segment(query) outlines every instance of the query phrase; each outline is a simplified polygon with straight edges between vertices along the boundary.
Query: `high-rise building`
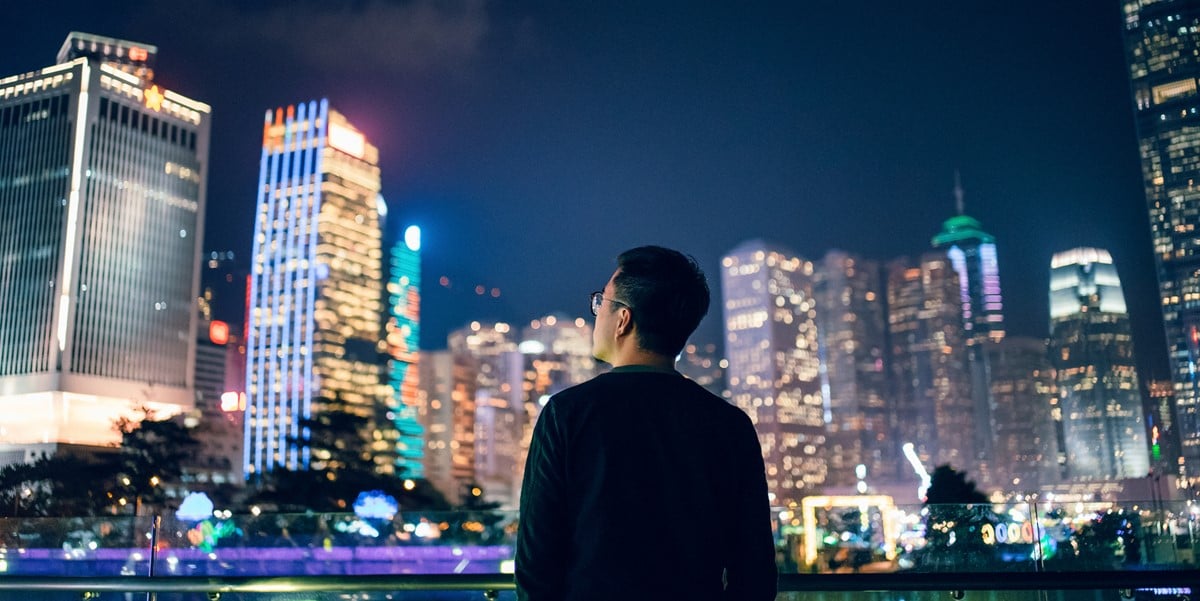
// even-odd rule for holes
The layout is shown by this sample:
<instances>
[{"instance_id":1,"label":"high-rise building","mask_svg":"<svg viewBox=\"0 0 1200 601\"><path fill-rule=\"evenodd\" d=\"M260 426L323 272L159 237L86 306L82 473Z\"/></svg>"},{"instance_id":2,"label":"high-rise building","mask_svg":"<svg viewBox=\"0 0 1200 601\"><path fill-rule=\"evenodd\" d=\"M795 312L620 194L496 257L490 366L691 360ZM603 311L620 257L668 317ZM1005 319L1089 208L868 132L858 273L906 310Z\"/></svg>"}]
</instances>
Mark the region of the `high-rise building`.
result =
<instances>
[{"instance_id":1,"label":"high-rise building","mask_svg":"<svg viewBox=\"0 0 1200 601\"><path fill-rule=\"evenodd\" d=\"M1200 191L1195 184L1200 178L1200 103L1196 81L1200 74L1200 58L1192 50L1200 44L1200 3L1193 0L1124 1L1126 55L1129 67L1143 177L1171 371L1181 447L1190 479L1200 480L1200 381L1197 366L1200 362Z\"/></svg>"},{"instance_id":2,"label":"high-rise building","mask_svg":"<svg viewBox=\"0 0 1200 601\"><path fill-rule=\"evenodd\" d=\"M1186 473L1181 462L1176 418L1175 417L1174 388L1171 380L1143 380L1147 390L1144 398L1148 400L1146 411L1147 416L1146 427L1150 451L1151 464L1155 474L1179 476L1179 482L1186 483Z\"/></svg>"},{"instance_id":3,"label":"high-rise building","mask_svg":"<svg viewBox=\"0 0 1200 601\"><path fill-rule=\"evenodd\" d=\"M984 349L985 343L1001 341L1005 335L996 245L994 237L983 230L980 222L964 213L963 190L956 172L955 191L957 214L944 222L942 230L932 238L932 247L945 252L959 278L959 292L961 300L964 341L966 345L966 365L970 378L970 391L975 414L974 459L982 472L980 476L986 477L990 462L995 456L991 448L994 429L988 356Z\"/></svg>"},{"instance_id":4,"label":"high-rise building","mask_svg":"<svg viewBox=\"0 0 1200 601\"><path fill-rule=\"evenodd\" d=\"M419 397L419 326L421 273L420 264L420 229L416 226L409 226L404 233L403 239L394 245L391 252L391 272L387 286L389 315L386 327L386 338L389 356L388 365L389 397L388 414L396 433L397 468L408 478L423 478L424 432L418 413Z\"/></svg>"},{"instance_id":5,"label":"high-rise building","mask_svg":"<svg viewBox=\"0 0 1200 601\"><path fill-rule=\"evenodd\" d=\"M837 486L850 486L858 483L858 465L865 466L867 476L873 481L894 482L896 474L896 443L891 427L892 408L888 391L889 380L885 364L886 343L885 296L879 263L834 250L817 263L815 289L821 365L821 379L825 421L827 430L826 456L829 463L828 483Z\"/></svg>"},{"instance_id":6,"label":"high-rise building","mask_svg":"<svg viewBox=\"0 0 1200 601\"><path fill-rule=\"evenodd\" d=\"M1111 257L1107 251L1091 248L1078 248L1055 254L1052 259L1049 294L1051 330L1050 356L1056 370L1063 415L1068 477L1074 480L1098 480L1145 477L1150 467L1142 415L1142 403L1135 365L1132 335L1121 284Z\"/></svg>"},{"instance_id":7,"label":"high-rise building","mask_svg":"<svg viewBox=\"0 0 1200 601\"><path fill-rule=\"evenodd\" d=\"M210 107L155 84L152 67L157 49L151 45L72 32L60 49L56 65L0 80L0 260L0 465L70 448L112 445L121 440L111 424L119 417L135 418L138 405L163 418L193 407L199 252L202 239L210 123Z\"/></svg>"},{"instance_id":8,"label":"high-rise building","mask_svg":"<svg viewBox=\"0 0 1200 601\"><path fill-rule=\"evenodd\" d=\"M221 487L240 487L245 483L242 470L243 442L243 418L242 395L226 388L230 347L238 345L238 338L226 322L204 317L205 297L199 299L202 316L197 343L195 381L196 397L195 408L177 417L192 433L198 444L194 451L182 462L180 483L168 483L168 494L175 493L179 496L198 491L216 493Z\"/></svg>"},{"instance_id":9,"label":"high-rise building","mask_svg":"<svg viewBox=\"0 0 1200 601\"><path fill-rule=\"evenodd\" d=\"M565 364L564 371L561 375L562 381L572 385L586 381L597 374L597 364L592 355L592 328L588 321L581 317L572 318L562 313L543 316L531 321L529 326L522 329L520 351L523 344L526 354L545 354L561 356Z\"/></svg>"},{"instance_id":10,"label":"high-rise building","mask_svg":"<svg viewBox=\"0 0 1200 601\"><path fill-rule=\"evenodd\" d=\"M211 251L201 256L200 294L198 300L201 320L217 320L231 325L231 333L241 336L245 318L245 302L247 294L247 275L237 263L233 251Z\"/></svg>"},{"instance_id":11,"label":"high-rise building","mask_svg":"<svg viewBox=\"0 0 1200 601\"><path fill-rule=\"evenodd\" d=\"M895 452L896 461L903 473L911 473L901 454L903 444L912 443L917 456L927 469L948 463L956 469L976 473L975 434L976 423L968 370L959 276L946 252L929 252L915 263L905 258L890 261L887 267L888 287L888 323L891 349L890 358L894 384L895 430L899 446Z\"/></svg>"},{"instance_id":12,"label":"high-rise building","mask_svg":"<svg viewBox=\"0 0 1200 601\"><path fill-rule=\"evenodd\" d=\"M324 411L347 411L367 420L367 431L344 444L361 446L363 440L384 440L383 449L364 449L362 454L381 474L393 471L395 460L394 441L385 440L393 428L386 418L389 393L383 363L383 259L380 223L380 177L377 148L324 99L266 112L252 258L247 334L247 399L244 466L247 479L276 468L305 469L312 462L323 466L326 456L312 457L301 423Z\"/></svg>"},{"instance_id":13,"label":"high-rise building","mask_svg":"<svg viewBox=\"0 0 1200 601\"><path fill-rule=\"evenodd\" d=\"M430 482L452 502L461 502L463 488L476 482L475 433L476 365L469 355L445 351L422 351L417 363L420 375L420 392L419 413L425 436L425 449L423 464L425 478Z\"/></svg>"},{"instance_id":14,"label":"high-rise building","mask_svg":"<svg viewBox=\"0 0 1200 601\"><path fill-rule=\"evenodd\" d=\"M481 488L486 499L506 507L515 505L523 463L519 462L525 410L523 383L523 359L519 351L512 325L505 323L483 323L476 321L450 333L447 346L458 361L475 365L473 394L470 399L470 422L463 422L464 431L469 433L471 442L469 459L475 484Z\"/></svg>"},{"instance_id":15,"label":"high-rise building","mask_svg":"<svg viewBox=\"0 0 1200 601\"><path fill-rule=\"evenodd\" d=\"M725 371L729 363L717 354L717 345L712 343L698 344L688 342L676 364L676 369L684 376L694 381L716 396L728 399L730 395L726 386Z\"/></svg>"},{"instance_id":16,"label":"high-rise building","mask_svg":"<svg viewBox=\"0 0 1200 601\"><path fill-rule=\"evenodd\" d=\"M998 342L985 344L991 368L991 391L995 404L994 458L989 481L981 483L989 488L1006 492L1037 491L1041 485L1057 483L1060 479L1057 463L1059 453L1054 421L1050 412L1057 402L1056 378L1048 357L1046 340L1041 339L1011 336Z\"/></svg>"},{"instance_id":17,"label":"high-rise building","mask_svg":"<svg viewBox=\"0 0 1200 601\"><path fill-rule=\"evenodd\" d=\"M813 293L814 264L780 247L754 240L742 243L722 259L723 316L728 366L727 381L733 404L747 412L755 424L764 455L769 495L773 503L785 505L820 490L827 477L825 422L819 368L817 321L817 303Z\"/></svg>"}]
</instances>

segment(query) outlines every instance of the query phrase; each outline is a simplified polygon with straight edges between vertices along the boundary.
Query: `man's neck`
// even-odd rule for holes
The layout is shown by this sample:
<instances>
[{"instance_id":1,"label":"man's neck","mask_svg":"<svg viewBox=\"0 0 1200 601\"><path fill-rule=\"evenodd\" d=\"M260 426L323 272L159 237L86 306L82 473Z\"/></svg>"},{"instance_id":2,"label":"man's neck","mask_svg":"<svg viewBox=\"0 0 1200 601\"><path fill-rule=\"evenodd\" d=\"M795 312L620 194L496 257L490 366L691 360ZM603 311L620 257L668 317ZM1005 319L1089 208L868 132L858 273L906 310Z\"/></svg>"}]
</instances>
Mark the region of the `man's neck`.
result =
<instances>
[{"instance_id":1,"label":"man's neck","mask_svg":"<svg viewBox=\"0 0 1200 601\"><path fill-rule=\"evenodd\" d=\"M629 366L643 366L652 367L665 370L674 370L675 361L673 357L668 357L657 354L640 351L627 353L615 358L610 364L614 368Z\"/></svg>"}]
</instances>

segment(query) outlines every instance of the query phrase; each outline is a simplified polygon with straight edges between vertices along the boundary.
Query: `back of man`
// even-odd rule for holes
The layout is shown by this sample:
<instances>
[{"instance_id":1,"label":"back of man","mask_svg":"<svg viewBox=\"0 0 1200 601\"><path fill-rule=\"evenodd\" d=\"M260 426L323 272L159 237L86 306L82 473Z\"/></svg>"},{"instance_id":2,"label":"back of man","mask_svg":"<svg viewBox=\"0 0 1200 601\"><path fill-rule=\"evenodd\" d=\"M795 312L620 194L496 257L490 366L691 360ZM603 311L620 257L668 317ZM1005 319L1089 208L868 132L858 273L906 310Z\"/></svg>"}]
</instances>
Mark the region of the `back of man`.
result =
<instances>
[{"instance_id":1,"label":"back of man","mask_svg":"<svg viewBox=\"0 0 1200 601\"><path fill-rule=\"evenodd\" d=\"M640 355L626 338L638 329L633 320L641 304L647 330L654 328L649 296L625 293L641 302L624 299L611 279L604 292L593 294L593 312L597 314L596 356L615 365L611 372L555 395L539 415L531 444L522 493L516 576L519 598L532 600L639 599L739 600L764 601L775 597L775 557L761 450L751 422L744 413L680 375L663 352ZM656 344L651 336L634 345L637 350ZM605 298L622 308L605 311ZM684 335L690 334L699 318L693 317ZM622 265L636 272L636 264Z\"/></svg>"}]
</instances>

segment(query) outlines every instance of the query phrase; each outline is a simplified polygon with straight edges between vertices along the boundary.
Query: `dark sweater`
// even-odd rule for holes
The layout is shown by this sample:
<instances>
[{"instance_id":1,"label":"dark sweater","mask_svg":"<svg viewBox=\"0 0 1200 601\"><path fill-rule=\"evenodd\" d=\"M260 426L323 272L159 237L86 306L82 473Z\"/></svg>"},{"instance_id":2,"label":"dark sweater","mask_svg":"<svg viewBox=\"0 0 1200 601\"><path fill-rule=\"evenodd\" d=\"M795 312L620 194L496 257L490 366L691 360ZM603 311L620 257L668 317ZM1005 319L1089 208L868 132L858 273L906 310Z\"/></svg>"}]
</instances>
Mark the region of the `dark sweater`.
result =
<instances>
[{"instance_id":1,"label":"dark sweater","mask_svg":"<svg viewBox=\"0 0 1200 601\"><path fill-rule=\"evenodd\" d=\"M544 408L534 428L522 489L516 560L517 598L535 601L605 599L771 600L776 594L775 556L761 447L748 415L675 372L626 366L554 395Z\"/></svg>"}]
</instances>

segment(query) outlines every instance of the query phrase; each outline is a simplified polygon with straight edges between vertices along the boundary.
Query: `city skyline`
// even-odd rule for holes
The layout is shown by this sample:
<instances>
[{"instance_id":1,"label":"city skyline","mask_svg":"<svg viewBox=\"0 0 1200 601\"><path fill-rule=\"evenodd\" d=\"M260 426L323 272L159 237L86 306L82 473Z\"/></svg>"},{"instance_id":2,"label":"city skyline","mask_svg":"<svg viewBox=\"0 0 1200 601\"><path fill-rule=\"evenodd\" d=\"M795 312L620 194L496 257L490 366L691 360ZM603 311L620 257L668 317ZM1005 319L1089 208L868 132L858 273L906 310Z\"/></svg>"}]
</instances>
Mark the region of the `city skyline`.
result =
<instances>
[{"instance_id":1,"label":"city skyline","mask_svg":"<svg viewBox=\"0 0 1200 601\"><path fill-rule=\"evenodd\" d=\"M878 261L922 253L941 222L954 214L953 172L961 169L966 211L998 239L1007 328L1012 334L1048 336L1044 266L1054 252L1082 244L1110 248L1127 289L1140 368L1149 378L1167 375L1122 45L1119 5L1038 7L1039 19L1027 19L1029 7L855 11L830 7L757 7L732 16L707 7L679 16L659 7L590 7L584 10L466 4L374 3L338 8L299 7L290 18L280 7L239 8L215 1L180 6L133 5L124 12L85 7L34 17L0 67L15 73L37 67L68 30L79 29L162 45L159 67L173 89L209 100L215 111L207 250L233 250L248 263L254 205L255 119L287 98L329 95L382 148L383 190L398 224L419 223L426 233L421 347L438 347L448 332L475 318L521 322L556 310L583 316L586 293L598 286L620 249L652 241L695 253L715 284L720 257L743 240L761 236L813 259L834 247ZM308 19L313 27L334 22L363 28L359 41L317 52L275 30ZM711 312L697 341L720 341L720 319ZM415 34L417 21L446 36L436 43ZM211 35L223 18L249 23L223 29L220 44ZM379 43L385 25L393 28L397 49ZM862 52L830 52L846 39ZM1056 35L1062 23L1071 23L1071 36ZM680 225L678 214L699 215Z\"/></svg>"}]
</instances>

